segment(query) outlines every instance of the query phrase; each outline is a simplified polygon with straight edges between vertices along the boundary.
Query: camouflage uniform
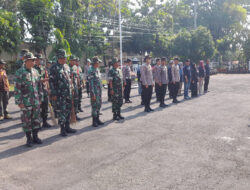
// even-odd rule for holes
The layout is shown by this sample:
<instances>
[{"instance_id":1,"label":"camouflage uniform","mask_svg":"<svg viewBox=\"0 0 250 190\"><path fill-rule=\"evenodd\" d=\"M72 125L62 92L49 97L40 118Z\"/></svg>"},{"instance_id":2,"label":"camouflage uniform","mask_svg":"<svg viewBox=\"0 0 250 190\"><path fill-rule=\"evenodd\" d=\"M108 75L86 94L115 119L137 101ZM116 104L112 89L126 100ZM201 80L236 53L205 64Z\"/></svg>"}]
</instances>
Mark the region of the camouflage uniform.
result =
<instances>
[{"instance_id":1,"label":"camouflage uniform","mask_svg":"<svg viewBox=\"0 0 250 190\"><path fill-rule=\"evenodd\" d=\"M40 127L40 102L42 101L43 93L40 83L39 74L36 70L32 68L29 70L24 67L22 67L16 72L15 91L15 102L17 105L24 104L25 107L21 109L22 111L21 119L23 124L23 128L24 132L29 132L35 129L39 129Z\"/></svg>"},{"instance_id":2,"label":"camouflage uniform","mask_svg":"<svg viewBox=\"0 0 250 190\"><path fill-rule=\"evenodd\" d=\"M112 107L112 112L117 114L118 113L120 112L122 104L123 104L123 98L122 91L123 93L122 86L122 74L120 69L116 68L113 67L109 72L109 80L112 81L112 89L114 93L115 94L111 95Z\"/></svg>"},{"instance_id":3,"label":"camouflage uniform","mask_svg":"<svg viewBox=\"0 0 250 190\"><path fill-rule=\"evenodd\" d=\"M102 102L102 85L101 76L99 70L91 66L89 69L88 73L88 77L90 90L91 101L92 111L92 117L97 117L99 114L101 108ZM96 96L96 101L94 101L93 102L92 97Z\"/></svg>"},{"instance_id":4,"label":"camouflage uniform","mask_svg":"<svg viewBox=\"0 0 250 190\"><path fill-rule=\"evenodd\" d=\"M77 77L78 93L78 111L82 112L83 110L81 108L82 97L83 85L83 80L84 78L82 69L80 65L75 67L77 67ZM76 60L79 61L79 59Z\"/></svg>"},{"instance_id":5,"label":"camouflage uniform","mask_svg":"<svg viewBox=\"0 0 250 190\"><path fill-rule=\"evenodd\" d=\"M80 112L78 111L79 95L78 83L77 74L77 66L76 65L70 66L71 76L70 74L73 86L73 91L74 107L75 113L76 113Z\"/></svg>"},{"instance_id":6,"label":"camouflage uniform","mask_svg":"<svg viewBox=\"0 0 250 190\"><path fill-rule=\"evenodd\" d=\"M24 64L24 61L21 59L19 59L16 63L16 70L20 69ZM27 49L23 49L22 51L21 49L20 56L20 57L24 57L26 53L27 54L29 51Z\"/></svg>"},{"instance_id":7,"label":"camouflage uniform","mask_svg":"<svg viewBox=\"0 0 250 190\"><path fill-rule=\"evenodd\" d=\"M34 67L38 72L40 76L40 82L42 87L43 93L43 100L41 106L41 117L43 121L43 127L52 127L47 123L48 113L49 96L49 88L47 82L43 82L41 81L47 78L48 78L48 72L46 68L44 66L40 65L41 66L35 65L35 67Z\"/></svg>"},{"instance_id":8,"label":"camouflage uniform","mask_svg":"<svg viewBox=\"0 0 250 190\"><path fill-rule=\"evenodd\" d=\"M66 64L59 64L59 62L58 61L55 65L51 67L49 80L51 92L51 97L56 97L57 107L57 112L58 122L61 127L61 135L63 136L67 136L66 132L71 133L76 132L75 130L73 131L70 127L70 120L72 105L72 92L73 86L71 80L71 76L70 67ZM65 50L60 49L59 51L58 49L57 55L58 59L65 58L67 57Z\"/></svg>"}]
</instances>

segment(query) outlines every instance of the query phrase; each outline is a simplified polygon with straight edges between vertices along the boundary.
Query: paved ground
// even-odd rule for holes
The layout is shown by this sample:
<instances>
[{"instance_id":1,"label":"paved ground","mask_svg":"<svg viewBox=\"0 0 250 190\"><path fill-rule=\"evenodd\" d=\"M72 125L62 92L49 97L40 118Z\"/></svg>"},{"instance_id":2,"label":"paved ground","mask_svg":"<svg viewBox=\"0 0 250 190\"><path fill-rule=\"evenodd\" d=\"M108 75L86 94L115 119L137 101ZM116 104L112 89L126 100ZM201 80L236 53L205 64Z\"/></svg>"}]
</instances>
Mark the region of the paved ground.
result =
<instances>
[{"instance_id":1,"label":"paved ground","mask_svg":"<svg viewBox=\"0 0 250 190\"><path fill-rule=\"evenodd\" d=\"M84 98L85 112L79 116L83 120L74 127L78 129L78 134L63 138L58 135L58 128L43 131L39 134L45 143L41 146L36 146L32 148L27 148L23 145L25 140L19 125L20 121L18 108L13 105L13 97L11 101L10 110L15 119L0 124L0 190L7 190L23 189L46 190L76 189L81 190L165 190L169 189L182 190L250 190L250 130L248 126L250 122L250 75L219 75L211 77L211 90L208 94L192 100L183 102L165 109L159 109L154 97L152 107L157 109L154 113L145 114L142 107L138 106L139 100L136 89L132 91L135 96L132 99L134 103L123 107L123 113L126 118L125 122L112 122L110 103L104 102L102 119L107 122L105 126L97 129L91 127L90 109L88 99ZM168 99L166 103L172 103Z\"/></svg>"}]
</instances>

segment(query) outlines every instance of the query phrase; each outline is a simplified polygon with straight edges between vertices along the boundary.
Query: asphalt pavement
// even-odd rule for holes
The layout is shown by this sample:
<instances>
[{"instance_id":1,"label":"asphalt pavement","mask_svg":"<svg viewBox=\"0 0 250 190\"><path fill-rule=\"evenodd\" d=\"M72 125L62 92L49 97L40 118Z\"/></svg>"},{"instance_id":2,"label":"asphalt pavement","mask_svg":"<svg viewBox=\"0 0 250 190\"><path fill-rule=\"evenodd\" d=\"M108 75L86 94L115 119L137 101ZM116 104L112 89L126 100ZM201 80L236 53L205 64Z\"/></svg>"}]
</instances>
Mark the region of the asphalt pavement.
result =
<instances>
[{"instance_id":1,"label":"asphalt pavement","mask_svg":"<svg viewBox=\"0 0 250 190\"><path fill-rule=\"evenodd\" d=\"M162 110L155 101L155 94L152 100L152 107L156 111L152 113L143 113L144 108L140 104L140 98L137 94L137 89L132 90L132 104L125 104L121 110L126 119L118 122L112 121L111 104L107 102L105 89L103 93L102 119L107 124L98 128L91 128L90 105L89 100L84 93L83 103L84 113L79 114L81 121L72 127L78 129L77 133L64 138L59 135L60 129L56 127L41 131L39 135L43 141L43 145L30 148L25 147L25 138L20 126L20 113L18 107L14 105L14 98L10 99L9 112L15 118L0 123L0 190L71 190L195 190L250 190L250 79L250 75L220 75L211 76L209 93L187 101L183 101L183 95L178 99L182 101L177 105L172 104L168 98L165 102L171 106Z\"/></svg>"}]
</instances>

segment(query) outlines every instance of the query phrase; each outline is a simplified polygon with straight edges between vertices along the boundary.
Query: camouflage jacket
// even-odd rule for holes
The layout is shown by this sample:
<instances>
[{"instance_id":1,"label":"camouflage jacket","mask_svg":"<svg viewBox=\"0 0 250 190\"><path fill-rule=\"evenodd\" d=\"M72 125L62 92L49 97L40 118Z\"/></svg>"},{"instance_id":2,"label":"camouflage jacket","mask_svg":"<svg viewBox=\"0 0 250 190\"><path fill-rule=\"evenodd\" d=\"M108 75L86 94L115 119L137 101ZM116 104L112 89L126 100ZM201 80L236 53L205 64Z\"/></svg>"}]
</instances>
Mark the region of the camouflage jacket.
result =
<instances>
[{"instance_id":1,"label":"camouflage jacket","mask_svg":"<svg viewBox=\"0 0 250 190\"><path fill-rule=\"evenodd\" d=\"M24 63L23 60L19 59L21 60L16 61L16 68L17 70L21 68L22 67Z\"/></svg>"},{"instance_id":2,"label":"camouflage jacket","mask_svg":"<svg viewBox=\"0 0 250 190\"><path fill-rule=\"evenodd\" d=\"M122 71L119 69L118 68L116 69L113 67L109 72L109 81L112 81L112 84L113 90L115 94L119 94L122 93L122 83L123 79L122 75Z\"/></svg>"},{"instance_id":3,"label":"camouflage jacket","mask_svg":"<svg viewBox=\"0 0 250 190\"><path fill-rule=\"evenodd\" d=\"M77 72L78 69L77 66L73 65L75 66L70 66L70 69L71 75L70 75L73 86L73 87L75 94L78 90L78 81L79 83Z\"/></svg>"},{"instance_id":4,"label":"camouflage jacket","mask_svg":"<svg viewBox=\"0 0 250 190\"><path fill-rule=\"evenodd\" d=\"M73 85L72 85L70 76L71 74L69 66L66 64L60 65L62 64L56 63L50 68L49 85L50 83L51 96L63 97L72 98L72 93Z\"/></svg>"},{"instance_id":5,"label":"camouflage jacket","mask_svg":"<svg viewBox=\"0 0 250 190\"><path fill-rule=\"evenodd\" d=\"M88 76L90 91L90 93L92 97L95 96L101 96L102 90L102 85L101 76L99 70L100 69L97 69L92 66L91 66L88 71Z\"/></svg>"},{"instance_id":6,"label":"camouflage jacket","mask_svg":"<svg viewBox=\"0 0 250 190\"><path fill-rule=\"evenodd\" d=\"M24 67L22 67L16 72L15 91L15 102L17 105L24 104L25 107L36 106L41 104L39 103L43 101L43 91L40 83L40 79L39 74L36 69L32 68L29 70Z\"/></svg>"},{"instance_id":7,"label":"camouflage jacket","mask_svg":"<svg viewBox=\"0 0 250 190\"><path fill-rule=\"evenodd\" d=\"M34 68L37 70L40 76L40 80L43 80L47 78L48 78L48 73L47 69L43 66L37 66L37 64ZM41 81L41 84L44 91L44 95L46 96L48 95L49 87L48 82L43 82Z\"/></svg>"}]
</instances>

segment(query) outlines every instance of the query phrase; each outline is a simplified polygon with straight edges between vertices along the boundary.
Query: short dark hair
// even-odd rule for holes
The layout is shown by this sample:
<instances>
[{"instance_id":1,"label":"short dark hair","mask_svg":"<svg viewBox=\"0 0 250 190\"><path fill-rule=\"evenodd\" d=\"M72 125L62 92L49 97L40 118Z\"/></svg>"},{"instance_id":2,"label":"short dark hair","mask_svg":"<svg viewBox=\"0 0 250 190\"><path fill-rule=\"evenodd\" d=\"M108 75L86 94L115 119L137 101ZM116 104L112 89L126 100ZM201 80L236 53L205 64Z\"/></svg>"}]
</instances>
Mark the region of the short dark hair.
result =
<instances>
[{"instance_id":1,"label":"short dark hair","mask_svg":"<svg viewBox=\"0 0 250 190\"><path fill-rule=\"evenodd\" d=\"M164 56L163 58L162 56L161 61L166 61L167 60Z\"/></svg>"},{"instance_id":2,"label":"short dark hair","mask_svg":"<svg viewBox=\"0 0 250 190\"><path fill-rule=\"evenodd\" d=\"M157 57L156 62L161 61L161 60L162 59L158 58Z\"/></svg>"}]
</instances>

